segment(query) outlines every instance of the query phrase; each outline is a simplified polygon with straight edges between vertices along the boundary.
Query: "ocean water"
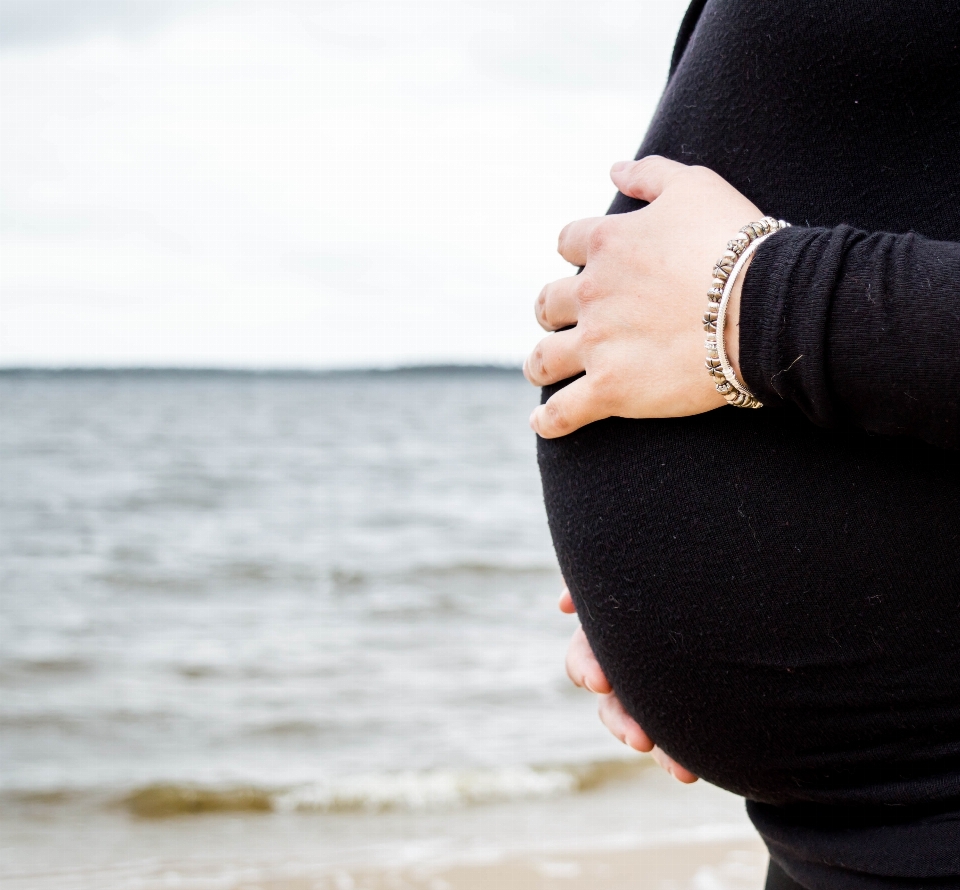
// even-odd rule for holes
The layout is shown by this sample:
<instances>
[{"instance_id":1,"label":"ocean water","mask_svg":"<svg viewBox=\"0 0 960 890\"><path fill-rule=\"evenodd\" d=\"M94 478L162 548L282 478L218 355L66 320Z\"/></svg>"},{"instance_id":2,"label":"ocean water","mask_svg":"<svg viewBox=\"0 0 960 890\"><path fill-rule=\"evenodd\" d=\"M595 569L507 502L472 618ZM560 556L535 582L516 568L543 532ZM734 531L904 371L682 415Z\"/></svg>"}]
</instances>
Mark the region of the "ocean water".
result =
<instances>
[{"instance_id":1,"label":"ocean water","mask_svg":"<svg viewBox=\"0 0 960 890\"><path fill-rule=\"evenodd\" d=\"M550 545L527 417L538 396L517 372L442 369L388 373L296 374L112 373L0 373L0 883L9 888L119 888L175 886L237 886L237 867L268 875L294 866L319 874L343 866L496 856L515 849L645 843L657 838L742 836L749 831L739 801L714 789L678 787L609 737L596 720L594 702L567 681L562 662L573 622L555 608L561 581Z\"/></svg>"}]
</instances>

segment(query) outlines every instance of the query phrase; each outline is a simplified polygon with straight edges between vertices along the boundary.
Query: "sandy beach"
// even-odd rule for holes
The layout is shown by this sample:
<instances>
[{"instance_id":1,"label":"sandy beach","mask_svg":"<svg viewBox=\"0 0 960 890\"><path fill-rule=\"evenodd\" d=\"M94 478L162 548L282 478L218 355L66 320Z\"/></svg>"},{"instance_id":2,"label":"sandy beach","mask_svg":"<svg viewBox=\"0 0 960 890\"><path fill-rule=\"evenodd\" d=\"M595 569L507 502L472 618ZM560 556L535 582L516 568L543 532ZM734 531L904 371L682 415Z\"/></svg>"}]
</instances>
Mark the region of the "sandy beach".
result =
<instances>
[{"instance_id":1,"label":"sandy beach","mask_svg":"<svg viewBox=\"0 0 960 890\"><path fill-rule=\"evenodd\" d=\"M766 873L767 857L763 844L757 839L731 842L663 845L646 849L553 855L525 855L491 863L438 868L416 868L369 871L340 870L319 878L315 875L266 880L261 876L233 885L232 890L414 890L682 890L761 890Z\"/></svg>"},{"instance_id":2,"label":"sandy beach","mask_svg":"<svg viewBox=\"0 0 960 890\"><path fill-rule=\"evenodd\" d=\"M752 842L662 846L645 850L588 853L576 855L519 857L495 864L463 866L433 872L397 871L375 874L337 875L320 887L336 890L351 887L358 890L516 890L661 890L690 887L696 890L761 888L766 874L767 858L762 842Z\"/></svg>"}]
</instances>

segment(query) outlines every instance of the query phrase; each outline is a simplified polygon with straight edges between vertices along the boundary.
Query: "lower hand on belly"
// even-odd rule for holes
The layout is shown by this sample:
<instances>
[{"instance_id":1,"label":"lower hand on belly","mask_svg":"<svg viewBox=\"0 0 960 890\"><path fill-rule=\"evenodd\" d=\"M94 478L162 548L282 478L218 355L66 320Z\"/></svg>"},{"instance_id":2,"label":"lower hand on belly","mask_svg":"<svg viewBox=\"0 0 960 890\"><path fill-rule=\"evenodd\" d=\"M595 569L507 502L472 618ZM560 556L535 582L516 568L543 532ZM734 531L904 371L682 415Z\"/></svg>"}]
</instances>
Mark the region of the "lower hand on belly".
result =
<instances>
[{"instance_id":1,"label":"lower hand on belly","mask_svg":"<svg viewBox=\"0 0 960 890\"><path fill-rule=\"evenodd\" d=\"M599 699L599 714L601 721L614 736L628 746L638 751L651 754L658 764L680 782L686 784L696 782L698 777L683 767L658 748L640 726L627 713L612 689L597 660L581 627L578 625L569 646L566 661L567 674L573 683L597 695ZM570 592L565 587L559 601L559 609L566 614L577 614Z\"/></svg>"}]
</instances>

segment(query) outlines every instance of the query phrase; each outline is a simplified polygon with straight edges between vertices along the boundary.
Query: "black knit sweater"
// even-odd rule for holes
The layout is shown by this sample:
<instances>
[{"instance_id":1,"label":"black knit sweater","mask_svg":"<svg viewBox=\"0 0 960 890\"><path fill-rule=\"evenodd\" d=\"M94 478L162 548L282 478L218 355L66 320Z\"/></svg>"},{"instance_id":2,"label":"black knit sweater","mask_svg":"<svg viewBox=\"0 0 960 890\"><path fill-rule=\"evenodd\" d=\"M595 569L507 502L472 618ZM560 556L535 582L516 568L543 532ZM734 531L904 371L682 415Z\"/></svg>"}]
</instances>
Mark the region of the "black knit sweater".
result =
<instances>
[{"instance_id":1,"label":"black knit sweater","mask_svg":"<svg viewBox=\"0 0 960 890\"><path fill-rule=\"evenodd\" d=\"M960 887L960 454L960 131L960 1L814 0L695 0L683 23L668 85L640 152L711 167L767 213L795 224L764 243L744 279L739 350L745 379L766 406L757 412L725 408L687 420L602 421L561 439L538 443L546 504L559 560L593 649L626 707L669 754L706 779L748 797L751 816L785 871L808 888ZM610 212L626 212L644 205L619 195Z\"/></svg>"}]
</instances>

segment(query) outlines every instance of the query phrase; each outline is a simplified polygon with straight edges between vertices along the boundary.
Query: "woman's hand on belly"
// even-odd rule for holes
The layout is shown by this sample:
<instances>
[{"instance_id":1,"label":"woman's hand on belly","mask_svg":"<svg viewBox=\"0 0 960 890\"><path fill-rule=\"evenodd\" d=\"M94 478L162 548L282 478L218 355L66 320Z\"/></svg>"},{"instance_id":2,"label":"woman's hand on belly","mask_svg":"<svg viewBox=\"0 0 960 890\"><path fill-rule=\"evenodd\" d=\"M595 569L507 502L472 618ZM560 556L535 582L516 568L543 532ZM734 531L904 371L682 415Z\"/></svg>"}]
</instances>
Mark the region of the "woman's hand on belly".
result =
<instances>
[{"instance_id":1,"label":"woman's hand on belly","mask_svg":"<svg viewBox=\"0 0 960 890\"><path fill-rule=\"evenodd\" d=\"M615 737L635 750L651 754L657 763L680 782L687 784L697 781L697 776L677 763L657 747L635 720L629 716L616 696L596 659L582 628L578 625L568 649L566 664L567 673L574 684L598 695L599 699L599 715L602 722ZM576 610L568 590L564 589L560 599L560 610L567 614L575 614Z\"/></svg>"},{"instance_id":2,"label":"woman's hand on belly","mask_svg":"<svg viewBox=\"0 0 960 890\"><path fill-rule=\"evenodd\" d=\"M559 253L575 266L584 266L582 273L545 286L536 303L537 320L545 330L557 332L542 340L524 364L526 379L538 386L550 385L585 372L585 376L557 392L531 415L531 427L544 439L566 435L591 422L612 416L632 418L689 416L705 412L726 404L704 367L704 332L702 318L712 280L712 267L741 227L762 217L760 210L717 174L703 167L690 167L656 156L614 166L611 177L622 193L651 203L640 210L570 223L559 236ZM739 296L733 293L728 311L730 328L724 345L737 373Z\"/></svg>"}]
</instances>

